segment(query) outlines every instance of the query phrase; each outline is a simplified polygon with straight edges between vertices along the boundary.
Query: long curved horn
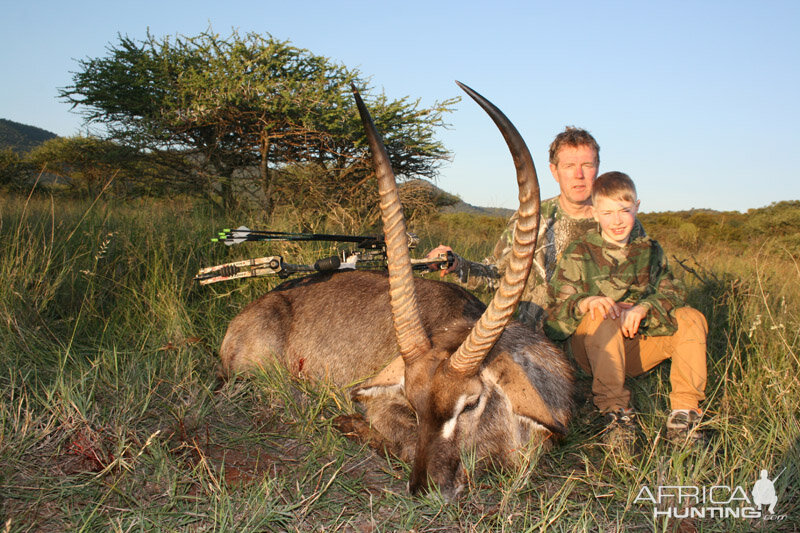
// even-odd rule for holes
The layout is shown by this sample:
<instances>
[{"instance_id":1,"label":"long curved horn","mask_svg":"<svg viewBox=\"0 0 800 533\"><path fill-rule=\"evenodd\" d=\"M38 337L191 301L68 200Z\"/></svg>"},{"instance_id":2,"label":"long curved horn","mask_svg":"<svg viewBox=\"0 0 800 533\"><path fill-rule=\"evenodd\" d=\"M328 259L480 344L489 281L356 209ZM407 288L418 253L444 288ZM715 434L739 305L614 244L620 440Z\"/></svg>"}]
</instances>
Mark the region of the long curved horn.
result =
<instances>
[{"instance_id":1,"label":"long curved horn","mask_svg":"<svg viewBox=\"0 0 800 533\"><path fill-rule=\"evenodd\" d=\"M498 127L505 139L513 158L516 169L520 200L519 215L515 229L511 260L492 301L463 343L450 359L450 367L457 372L464 374L476 374L479 366L503 331L514 311L524 289L532 263L538 233L540 201L538 180L532 157L524 141L518 131L501 111L472 89L457 81L456 83L486 111Z\"/></svg>"},{"instance_id":2,"label":"long curved horn","mask_svg":"<svg viewBox=\"0 0 800 533\"><path fill-rule=\"evenodd\" d=\"M394 324L400 351L406 364L411 364L430 349L430 341L422 325L417 304L405 225L395 179L386 150L369 113L354 85L351 85L372 154L374 168L378 179L381 210L387 250L391 304Z\"/></svg>"}]
</instances>

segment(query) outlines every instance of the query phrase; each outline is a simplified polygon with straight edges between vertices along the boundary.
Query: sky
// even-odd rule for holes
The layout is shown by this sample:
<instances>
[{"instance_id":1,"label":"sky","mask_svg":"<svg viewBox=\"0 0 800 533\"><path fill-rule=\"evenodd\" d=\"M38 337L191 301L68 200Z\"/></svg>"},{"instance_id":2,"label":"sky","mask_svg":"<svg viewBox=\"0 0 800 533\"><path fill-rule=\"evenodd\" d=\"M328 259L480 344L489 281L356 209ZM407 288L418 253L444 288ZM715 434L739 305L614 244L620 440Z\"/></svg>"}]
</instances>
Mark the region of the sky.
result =
<instances>
[{"instance_id":1,"label":"sky","mask_svg":"<svg viewBox=\"0 0 800 533\"><path fill-rule=\"evenodd\" d=\"M58 97L58 89L70 85L80 59L104 57L121 34L142 41L149 30L153 36L194 36L210 28L225 38L233 29L270 35L362 72L377 92L384 91L389 98L419 98L423 107L461 94L453 80L465 82L501 108L523 135L537 164L543 199L559 193L550 172L547 149L554 136L570 124L590 130L601 146L599 171L621 170L635 180L644 212L705 208L744 211L778 201L800 199L800 59L800 1L569 1L416 1L395 2L331 0L186 1L176 0L120 2L78 0L14 2L4 0L0 28L0 116L67 136L87 131L80 116ZM513 208L518 204L513 165L499 132L473 101L464 96L437 136L453 155L436 180L438 185L473 205Z\"/></svg>"}]
</instances>

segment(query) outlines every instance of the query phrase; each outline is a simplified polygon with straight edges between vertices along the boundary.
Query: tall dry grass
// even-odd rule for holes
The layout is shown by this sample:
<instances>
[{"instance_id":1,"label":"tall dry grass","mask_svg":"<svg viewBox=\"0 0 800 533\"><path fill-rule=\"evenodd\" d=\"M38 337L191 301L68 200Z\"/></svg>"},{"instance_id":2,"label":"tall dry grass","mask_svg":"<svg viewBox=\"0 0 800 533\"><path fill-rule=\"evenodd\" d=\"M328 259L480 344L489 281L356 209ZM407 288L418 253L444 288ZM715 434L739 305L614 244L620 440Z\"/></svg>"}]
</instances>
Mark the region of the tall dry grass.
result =
<instances>
[{"instance_id":1,"label":"tall dry grass","mask_svg":"<svg viewBox=\"0 0 800 533\"><path fill-rule=\"evenodd\" d=\"M5 197L0 200L0 432L0 526L7 531L126 531L141 530L298 531L321 530L366 531L530 531L695 530L710 531L797 530L800 433L798 370L800 281L797 257L767 243L743 254L709 242L687 250L668 242L667 251L693 271L672 264L689 286L689 301L709 317L709 384L704 427L712 435L708 445L698 448L668 444L661 436L667 404L667 367L631 382L643 429L636 454L628 455L602 445L586 395L580 396L575 421L565 441L551 452L534 455L524 467L470 479L469 492L456 504L447 505L434 495L411 499L405 490L409 466L378 455L343 438L331 427L334 416L354 409L345 393L323 385L298 382L277 367L251 380L220 385L216 379L216 352L229 320L248 302L276 284L276 279L256 279L199 287L190 280L198 268L244 257L282 253L296 261L310 261L330 252L329 248L282 243L225 248L208 240L218 229L241 225L265 227L255 214L233 221L180 200L92 204L40 198ZM776 485L783 522L730 519L661 520L653 517L652 508L634 501L643 485L722 485L751 487L762 468L781 476ZM449 215L415 227L424 239L421 249L443 241L473 260L487 256L506 221ZM582 375L577 388L585 393L589 379Z\"/></svg>"}]
</instances>

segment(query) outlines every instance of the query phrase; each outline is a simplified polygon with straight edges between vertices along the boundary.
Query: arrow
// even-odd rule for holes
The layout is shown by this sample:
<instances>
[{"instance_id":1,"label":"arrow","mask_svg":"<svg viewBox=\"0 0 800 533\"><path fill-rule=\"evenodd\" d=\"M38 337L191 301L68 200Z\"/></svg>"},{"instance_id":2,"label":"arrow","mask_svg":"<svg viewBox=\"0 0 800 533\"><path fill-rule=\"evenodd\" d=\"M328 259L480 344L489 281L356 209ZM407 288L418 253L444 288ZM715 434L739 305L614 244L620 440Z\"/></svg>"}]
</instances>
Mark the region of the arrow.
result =
<instances>
[{"instance_id":1,"label":"arrow","mask_svg":"<svg viewBox=\"0 0 800 533\"><path fill-rule=\"evenodd\" d=\"M357 243L360 248L369 249L375 249L382 248L385 244L382 236L360 236L331 234L297 233L257 230L252 230L244 226L234 229L224 229L217 238L213 238L211 242L222 242L229 246L245 242L270 241L274 240L285 241L316 241Z\"/></svg>"}]
</instances>

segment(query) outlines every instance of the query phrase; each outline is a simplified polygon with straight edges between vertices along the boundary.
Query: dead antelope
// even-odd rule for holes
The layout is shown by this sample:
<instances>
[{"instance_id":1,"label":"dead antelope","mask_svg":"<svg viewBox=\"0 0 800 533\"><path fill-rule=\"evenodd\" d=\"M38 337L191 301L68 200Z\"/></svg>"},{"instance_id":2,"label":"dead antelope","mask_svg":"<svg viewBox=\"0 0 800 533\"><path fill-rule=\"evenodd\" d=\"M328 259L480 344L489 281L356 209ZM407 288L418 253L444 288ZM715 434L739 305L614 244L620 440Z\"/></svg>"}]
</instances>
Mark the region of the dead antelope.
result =
<instances>
[{"instance_id":1,"label":"dead antelope","mask_svg":"<svg viewBox=\"0 0 800 533\"><path fill-rule=\"evenodd\" d=\"M413 494L435 483L445 497L453 498L463 489L466 479L460 456L464 451L501 465L513 464L522 450L552 433L564 434L571 413L572 370L562 353L544 337L511 318L530 270L539 220L539 190L533 160L519 133L499 110L474 91L458 83L493 119L505 138L516 164L520 203L511 264L488 308L470 293L453 284L412 277L406 232L394 176L384 146L358 93L353 90L367 135L378 180L388 260L388 274L360 271L318 274L285 283L249 305L232 321L221 346L222 372L226 375L252 370L276 359L298 375L355 387L351 396L364 407L366 422L359 416L342 417L340 426L376 447L414 464L408 487Z\"/></svg>"}]
</instances>

